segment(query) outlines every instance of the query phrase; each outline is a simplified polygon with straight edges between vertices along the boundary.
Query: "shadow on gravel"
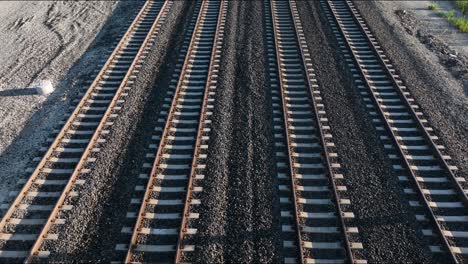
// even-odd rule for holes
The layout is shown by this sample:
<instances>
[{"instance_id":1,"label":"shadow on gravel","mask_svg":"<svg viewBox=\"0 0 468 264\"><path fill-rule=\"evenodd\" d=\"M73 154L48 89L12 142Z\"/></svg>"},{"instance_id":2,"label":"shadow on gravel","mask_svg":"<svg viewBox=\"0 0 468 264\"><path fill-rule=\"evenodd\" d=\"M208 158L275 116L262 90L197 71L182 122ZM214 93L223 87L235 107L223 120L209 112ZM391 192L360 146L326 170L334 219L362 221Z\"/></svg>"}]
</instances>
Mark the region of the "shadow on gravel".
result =
<instances>
[{"instance_id":1,"label":"shadow on gravel","mask_svg":"<svg viewBox=\"0 0 468 264\"><path fill-rule=\"evenodd\" d=\"M46 143L46 138L53 131L51 130L41 135L36 132L44 127L44 123L51 122L51 119L56 119L55 124L64 119L64 117L59 115L53 116L59 108L60 110L73 105L73 99L79 99L78 94L81 87L86 88L90 86L86 82L96 75L92 73L102 66L101 60L107 60L108 56L106 53L109 49L109 44L117 39L122 30L126 29L127 23L131 23L139 6L133 2L123 1L118 3L113 12L108 18L94 40L80 58L79 57L64 76L64 79L54 84L56 89L46 100L40 109L32 115L21 132L4 151L0 156L0 171L4 171L0 174L0 179L6 186L17 182L19 176L25 176L25 173L11 176L5 173L5 167L15 160L27 160L29 166L35 154L39 154L39 148ZM36 94L33 88L25 88L21 89L0 91L0 96L22 96ZM34 144L25 147L24 139L30 137L43 137ZM72 87L66 90L67 85ZM62 128L58 126L53 128Z\"/></svg>"}]
</instances>

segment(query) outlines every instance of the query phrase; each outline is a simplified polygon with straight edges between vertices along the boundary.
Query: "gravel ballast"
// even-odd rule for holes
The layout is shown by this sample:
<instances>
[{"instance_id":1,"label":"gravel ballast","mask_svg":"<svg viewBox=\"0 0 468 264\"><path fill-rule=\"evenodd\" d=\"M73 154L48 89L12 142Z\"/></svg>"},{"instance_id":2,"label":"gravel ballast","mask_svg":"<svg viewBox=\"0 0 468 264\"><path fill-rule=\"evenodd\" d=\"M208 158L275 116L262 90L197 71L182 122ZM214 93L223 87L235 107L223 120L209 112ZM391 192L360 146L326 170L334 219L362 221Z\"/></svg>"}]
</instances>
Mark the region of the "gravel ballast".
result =
<instances>
[{"instance_id":1,"label":"gravel ballast","mask_svg":"<svg viewBox=\"0 0 468 264\"><path fill-rule=\"evenodd\" d=\"M155 43L145 59L145 66L141 68L135 80L134 88L129 92L119 116L112 127L106 143L96 156L97 160L80 192L80 197L71 213L66 216L67 224L60 233L65 235L49 247L52 252L51 261L79 262L88 261L99 261L108 262L113 260L113 254L121 229L126 217L126 212L145 155L148 151L148 145L157 120L157 115L167 88L170 81L174 65L168 62L175 60L182 41L189 16L186 16L193 4L189 2L175 1L171 9L170 14L157 37Z\"/></svg>"},{"instance_id":2,"label":"gravel ballast","mask_svg":"<svg viewBox=\"0 0 468 264\"><path fill-rule=\"evenodd\" d=\"M263 43L263 14L261 1L230 1L227 19L225 39L222 56L214 113L213 127L208 158L208 170L205 181L199 230L202 247L201 246L197 261L208 263L230 262L235 263L277 262L279 242L279 211L275 209L277 197L273 171L274 166L272 125L271 121L270 96L266 80L266 61Z\"/></svg>"},{"instance_id":3,"label":"gravel ballast","mask_svg":"<svg viewBox=\"0 0 468 264\"><path fill-rule=\"evenodd\" d=\"M445 147L448 154L452 157L452 161L459 169L458 175L468 178L468 104L466 88L464 88L463 80L455 78L451 72L441 62L440 58L423 44L417 37L408 33L397 18L396 14L382 9L381 5L373 1L355 1L355 5L358 9L383 49L419 106Z\"/></svg>"},{"instance_id":4,"label":"gravel ballast","mask_svg":"<svg viewBox=\"0 0 468 264\"><path fill-rule=\"evenodd\" d=\"M355 223L360 233L360 238L364 248L362 257L373 263L423 262L428 259L429 253L422 241L422 235L415 224L414 217L398 183L397 179L379 141L362 100L359 95L349 72L344 63L344 58L340 55L338 46L332 34L328 23L321 9L319 1L298 1L298 7L306 38L327 112L336 148L342 167L348 190L347 196L351 199L352 209L356 216Z\"/></svg>"},{"instance_id":5,"label":"gravel ballast","mask_svg":"<svg viewBox=\"0 0 468 264\"><path fill-rule=\"evenodd\" d=\"M186 257L193 263L278 263L283 262L279 203L274 142L271 93L268 71L264 17L269 15L270 10L263 10L263 1L229 1L212 121L205 178L201 182L199 217L196 223L197 232L191 239L196 245L195 254ZM434 263L429 247L401 185L379 138L363 101L318 0L297 0L297 6L329 122L347 188L346 198L351 200L351 208L356 217L353 223L359 230L359 240L365 248L358 252L356 257L372 263ZM172 8L129 93L99 153L91 154L97 159L79 190L80 197L72 201L73 209L64 215L67 224L53 228L60 235L58 240L48 240L45 248L51 251L51 262L109 262L115 260L115 245L120 243L121 229L129 221L126 216L147 153L153 151L148 148L170 83L196 1L174 1ZM459 170L458 175L468 178L468 105L465 78L468 74L459 70L466 61L456 65L457 74L446 63L451 54L445 54L443 40L435 41L414 25L406 14L385 10L385 6L371 1L355 1L356 6L430 123ZM24 169L35 153L30 150L42 144L71 102L70 98L77 95L78 89L73 90L59 87L58 93L30 107L46 107L33 115L19 137L10 145L0 144L0 198L17 178ZM97 67L88 67L100 58L105 59L103 48L126 26L119 27L109 22L88 51L70 72L72 87L85 86L85 82ZM126 11L129 4L118 4L115 16ZM35 134L38 123L48 119ZM120 20L131 20L129 14ZM4 87L0 84L0 95Z\"/></svg>"}]
</instances>

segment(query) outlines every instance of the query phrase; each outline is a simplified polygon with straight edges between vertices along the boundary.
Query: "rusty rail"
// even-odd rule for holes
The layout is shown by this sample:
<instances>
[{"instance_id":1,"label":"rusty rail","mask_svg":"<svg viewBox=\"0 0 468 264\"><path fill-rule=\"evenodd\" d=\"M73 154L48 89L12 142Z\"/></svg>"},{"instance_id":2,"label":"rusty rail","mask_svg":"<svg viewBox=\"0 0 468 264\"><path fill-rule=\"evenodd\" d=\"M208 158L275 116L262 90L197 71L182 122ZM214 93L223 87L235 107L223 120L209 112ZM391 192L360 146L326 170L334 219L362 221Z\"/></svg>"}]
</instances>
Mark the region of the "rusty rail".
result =
<instances>
[{"instance_id":1,"label":"rusty rail","mask_svg":"<svg viewBox=\"0 0 468 264\"><path fill-rule=\"evenodd\" d=\"M117 53L123 45L126 39L131 32L131 31L138 21L138 17L143 13L148 4L148 1L141 10L126 33L121 40L93 82L69 118L46 153L43 157L40 162L36 167L35 171L33 172L28 180L24 185L16 198L0 222L0 229L3 229L6 224L13 213L16 209L15 205L16 205L24 199L28 189L31 187L35 179L41 171L41 170L49 159L56 146L59 144L60 140L65 134L68 129L76 116L78 115L80 110L93 90L94 87L96 87L101 78L104 74L106 69L114 58Z\"/></svg>"},{"instance_id":2,"label":"rusty rail","mask_svg":"<svg viewBox=\"0 0 468 264\"><path fill-rule=\"evenodd\" d=\"M293 166L294 160L292 157L292 150L289 133L288 127L289 127L288 121L289 115L285 109L286 101L282 93L281 97L283 108L283 115L287 145L287 150L288 154L289 164L291 179L291 191L293 195L294 202L294 215L296 227L297 245L299 251L300 261L301 263L305 263L305 256L302 239L300 217L297 202L298 204L298 198L296 192L297 189L295 181L295 174ZM283 93L283 86L284 80L280 71L281 67L279 60L280 56L278 40L278 34L276 26L278 22L275 15L274 6L275 1L271 1L270 4L273 23L273 28L277 59L278 74L281 86L281 90Z\"/></svg>"},{"instance_id":3,"label":"rusty rail","mask_svg":"<svg viewBox=\"0 0 468 264\"><path fill-rule=\"evenodd\" d=\"M311 78L309 78L309 69L306 62L307 60L303 47L302 40L306 41L303 37L301 38L298 34L298 28L300 21L299 15L297 13L296 0L291 0L289 2L292 13L296 35L298 40L299 45L303 63L309 88L310 95L312 100L314 113L317 126L319 133L323 156L324 157L327 169L327 173L331 187L334 201L336 206L337 214L340 223L340 227L342 235L344 242L344 246L346 254L346 263L354 263L354 258L351 249L352 248L350 242L347 232L346 226L340 204L340 199L337 191L337 187L334 179L334 175L333 170L331 166L330 155L326 146L325 138L319 114L318 106L313 94Z\"/></svg>"},{"instance_id":4,"label":"rusty rail","mask_svg":"<svg viewBox=\"0 0 468 264\"><path fill-rule=\"evenodd\" d=\"M440 236L443 245L449 255L451 262L458 263L455 253L451 249L450 243L444 234L443 230L430 206L428 201L424 194L421 186L418 181L415 172L411 169L411 165L406 157L405 153L397 139L397 136L391 127L385 114L374 93L371 90L371 98L376 106L379 115L383 121L386 130L391 136L391 141L396 145L398 154L400 155L402 159L407 171L411 175L410 179L417 190L417 194L423 202L424 207L430 216L429 219L436 228ZM449 177L455 184L457 190L462 189L446 162L442 157L442 155L438 149L411 105L406 97L403 93L400 86L381 56L367 32L363 29L362 25L357 18L354 10L349 5L348 1L344 0L354 20L365 37L372 50L377 56L379 59L379 63L386 71L388 76L390 76L393 84L402 99L407 109L411 114L414 120L416 120L418 126L423 132L426 139L439 156L445 165L446 169L449 173ZM354 61L359 70L359 73L365 82L367 87L371 87L369 78L367 78L363 68L356 58L356 54L346 36L344 40L348 48L351 52ZM329 1L327 0L327 4L339 29L343 32L342 27L337 18L336 14ZM466 193L461 196L464 197L463 202L466 206Z\"/></svg>"},{"instance_id":5,"label":"rusty rail","mask_svg":"<svg viewBox=\"0 0 468 264\"><path fill-rule=\"evenodd\" d=\"M88 156L99 137L103 128L127 82L135 69L139 59L150 40L152 35L159 23L161 16L166 8L169 1L166 1L162 7L147 36L140 48L117 91L107 109L103 117L86 148L72 174L59 199L56 203L46 223L43 227L38 237L30 251L29 255L25 262L30 264L38 253L43 241L46 237L49 229L58 215L61 207L76 180L80 170L85 163ZM125 34L101 70L91 86L72 115L69 119L52 146L49 150L45 157L49 156L48 154L52 152L51 150L59 143L59 140L71 123L83 105L87 97L96 86L117 53L123 46L144 12L151 2L146 2L132 23L129 29ZM21 193L25 195L26 191Z\"/></svg>"},{"instance_id":6,"label":"rusty rail","mask_svg":"<svg viewBox=\"0 0 468 264\"><path fill-rule=\"evenodd\" d=\"M133 249L136 246L138 237L138 232L142 229L140 227L145 216L145 210L147 201L151 198L148 196L150 196L152 184L156 178L158 167L162 158L162 151L166 143L165 140L169 132L171 122L171 118L175 111L177 103L177 98L180 92L180 88L183 81L185 77L184 73L189 65L190 55L194 48L193 44L196 37L199 29L201 25L202 18L204 17L205 6L207 5L207 1L203 1L200 9L195 28L194 29L190 43L188 52L181 71L173 100L168 115L159 146L158 147L155 160L149 177L144 196L142 200L139 212L137 218L128 250L125 261L125 263L132 263Z\"/></svg>"},{"instance_id":7,"label":"rusty rail","mask_svg":"<svg viewBox=\"0 0 468 264\"><path fill-rule=\"evenodd\" d=\"M203 133L204 121L206 117L207 103L208 105L209 90L211 85L212 77L215 68L214 61L216 58L217 45L219 40L219 34L223 17L225 15L223 11L225 3L225 0L221 0L220 7L220 11L218 17L218 22L215 34L208 73L205 89L202 107L200 115L199 125L198 129L196 142L193 157L187 190L184 207L184 210L182 216L182 220L179 231L179 235L177 243L176 250L175 263L181 263L182 252L183 246L182 244L185 236L186 228L188 221L192 191L193 189L193 180L196 175L197 163L198 157L200 153L200 146L202 141Z\"/></svg>"}]
</instances>

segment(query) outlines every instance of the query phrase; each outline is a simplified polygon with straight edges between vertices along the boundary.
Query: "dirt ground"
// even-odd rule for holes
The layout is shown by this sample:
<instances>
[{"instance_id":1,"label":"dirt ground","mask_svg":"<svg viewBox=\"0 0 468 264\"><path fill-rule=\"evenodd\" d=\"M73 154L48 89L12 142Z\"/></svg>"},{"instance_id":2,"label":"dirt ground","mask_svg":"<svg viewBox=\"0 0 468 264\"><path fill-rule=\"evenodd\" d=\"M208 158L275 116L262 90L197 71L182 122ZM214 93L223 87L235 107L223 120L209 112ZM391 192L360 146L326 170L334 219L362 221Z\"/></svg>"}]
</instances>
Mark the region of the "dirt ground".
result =
<instances>
[{"instance_id":1,"label":"dirt ground","mask_svg":"<svg viewBox=\"0 0 468 264\"><path fill-rule=\"evenodd\" d=\"M428 7L431 3L436 3L441 10L446 11L455 10L458 16L462 16L461 12L457 9L452 1L380 1L379 3L382 13L394 12L397 10L404 10L413 14L417 19L421 27L423 27L426 32L442 39L451 48L455 50L459 53L463 53L466 57L468 54L468 34L460 32L458 29L450 25L446 19L439 15L433 10L429 10Z\"/></svg>"},{"instance_id":2,"label":"dirt ground","mask_svg":"<svg viewBox=\"0 0 468 264\"><path fill-rule=\"evenodd\" d=\"M462 16L461 12L454 6L453 2L449 1L378 1L373 3L374 6L385 19L387 24L392 27L397 27L402 32L397 31L393 34L397 34L405 38L408 48L423 50L421 46L425 46L427 50L431 51L430 54L420 54L420 56L429 60L428 63L433 65L439 63L460 83L461 87L453 87L453 89L461 90L464 94L465 104L468 93L468 34L460 32L458 29L450 25L448 21L435 11L428 9L428 5L432 2L437 3L440 10L446 12L452 10L456 11L457 16Z\"/></svg>"},{"instance_id":3,"label":"dirt ground","mask_svg":"<svg viewBox=\"0 0 468 264\"><path fill-rule=\"evenodd\" d=\"M2 48L0 54L0 203L8 193L21 176L25 176L25 169L36 153L60 120L64 119L66 110L80 89L89 85L84 80L89 80L94 71L99 68L110 50L109 44L128 27L129 17L134 16L134 2L98 1L94 2L10 1L1 1L0 6L0 44ZM57 90L48 96L36 95L34 88L41 79L50 79Z\"/></svg>"}]
</instances>

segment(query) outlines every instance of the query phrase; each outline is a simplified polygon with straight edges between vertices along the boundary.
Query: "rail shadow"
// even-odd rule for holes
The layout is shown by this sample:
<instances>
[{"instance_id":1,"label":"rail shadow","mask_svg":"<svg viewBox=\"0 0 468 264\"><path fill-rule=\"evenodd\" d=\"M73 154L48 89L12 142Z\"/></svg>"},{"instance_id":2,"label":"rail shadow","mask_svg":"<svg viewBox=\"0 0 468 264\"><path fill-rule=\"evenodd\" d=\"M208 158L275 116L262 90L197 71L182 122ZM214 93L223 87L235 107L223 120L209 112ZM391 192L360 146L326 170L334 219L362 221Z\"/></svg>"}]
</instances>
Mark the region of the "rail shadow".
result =
<instances>
[{"instance_id":1,"label":"rail shadow","mask_svg":"<svg viewBox=\"0 0 468 264\"><path fill-rule=\"evenodd\" d=\"M35 88L33 87L29 88L23 88L9 89L0 91L0 97L17 96L37 95L38 95Z\"/></svg>"}]
</instances>

